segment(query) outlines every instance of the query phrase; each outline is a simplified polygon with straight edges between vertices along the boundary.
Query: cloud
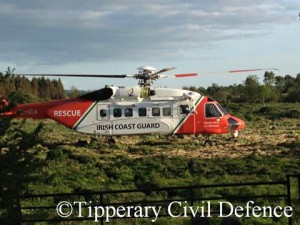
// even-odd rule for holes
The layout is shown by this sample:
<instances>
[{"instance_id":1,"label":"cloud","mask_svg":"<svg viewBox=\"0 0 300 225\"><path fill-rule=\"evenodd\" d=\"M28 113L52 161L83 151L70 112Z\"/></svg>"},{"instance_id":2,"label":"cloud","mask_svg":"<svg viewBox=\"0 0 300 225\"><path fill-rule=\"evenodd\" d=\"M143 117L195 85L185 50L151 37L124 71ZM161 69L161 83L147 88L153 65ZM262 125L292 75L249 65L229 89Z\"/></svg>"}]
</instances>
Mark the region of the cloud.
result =
<instances>
[{"instance_id":1,"label":"cloud","mask_svg":"<svg viewBox=\"0 0 300 225\"><path fill-rule=\"evenodd\" d=\"M128 1L98 1L94 0L86 1L73 0L59 1L18 0L10 1L6 0L0 4L0 22L2 30L0 37L0 48L1 54L0 61L14 61L20 64L30 63L35 64L64 64L80 62L98 62L119 60L124 61L133 61L143 58L147 61L165 59L187 59L195 57L194 50L214 47L219 41L249 38L271 34L273 26L280 24L288 24L295 20L293 13L295 8L299 8L299 4L294 1L263 1L253 0L237 1L233 0L215 1L186 1L182 0L170 1Z\"/></svg>"}]
</instances>

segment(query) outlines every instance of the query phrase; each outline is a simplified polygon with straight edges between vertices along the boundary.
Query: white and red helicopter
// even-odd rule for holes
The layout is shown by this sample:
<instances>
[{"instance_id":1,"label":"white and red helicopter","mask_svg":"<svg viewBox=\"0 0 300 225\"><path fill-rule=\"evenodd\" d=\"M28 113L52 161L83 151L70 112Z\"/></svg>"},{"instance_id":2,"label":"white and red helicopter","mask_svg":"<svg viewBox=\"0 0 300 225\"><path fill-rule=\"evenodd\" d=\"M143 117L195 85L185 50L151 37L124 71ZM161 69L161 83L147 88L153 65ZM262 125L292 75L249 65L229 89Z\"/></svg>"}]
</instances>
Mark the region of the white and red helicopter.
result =
<instances>
[{"instance_id":1,"label":"white and red helicopter","mask_svg":"<svg viewBox=\"0 0 300 225\"><path fill-rule=\"evenodd\" d=\"M0 117L43 119L50 118L67 127L83 133L108 136L150 134L180 135L187 134L202 134L206 135L231 133L237 136L238 132L243 129L245 125L244 121L228 113L218 102L213 99L195 92L187 90L151 87L152 82L156 80L167 76L161 74L167 71L174 69L174 67L160 70L155 73L156 69L150 66L138 67L138 73L131 75L106 75L88 74L84 75L78 74L22 74L29 76L53 76L123 78L131 77L139 80L138 86L113 87L107 86L101 89L88 93L76 98L45 102L22 104L17 106L9 111L1 113ZM197 76L197 73L190 73L186 74L175 74L174 77L179 77ZM239 72L248 72L266 69L251 69L249 70L233 70L228 72L232 73Z\"/></svg>"}]
</instances>

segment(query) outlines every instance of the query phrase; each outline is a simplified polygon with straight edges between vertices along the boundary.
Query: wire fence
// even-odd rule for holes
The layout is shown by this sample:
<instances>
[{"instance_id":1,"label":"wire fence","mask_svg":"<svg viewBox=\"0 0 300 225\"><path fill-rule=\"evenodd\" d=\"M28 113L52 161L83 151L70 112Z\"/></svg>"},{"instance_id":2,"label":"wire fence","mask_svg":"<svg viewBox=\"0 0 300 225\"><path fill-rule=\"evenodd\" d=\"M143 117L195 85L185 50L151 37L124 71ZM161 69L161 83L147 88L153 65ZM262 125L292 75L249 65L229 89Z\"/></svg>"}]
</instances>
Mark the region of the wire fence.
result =
<instances>
[{"instance_id":1,"label":"wire fence","mask_svg":"<svg viewBox=\"0 0 300 225\"><path fill-rule=\"evenodd\" d=\"M155 222L161 218L166 218L175 219L182 218L189 220L193 217L221 218L233 216L243 218L261 218L268 220L281 221L280 224L296 224L295 221L299 221L300 191L300 174L285 177L287 178L279 181L236 183L201 185L174 187L156 188L149 188L130 190L120 190L88 192L43 194L18 196L17 200L16 215L19 215L19 219L16 224L21 224L49 222L88 221L95 223L105 224L109 222L124 220L136 219L147 220L151 222Z\"/></svg>"}]
</instances>

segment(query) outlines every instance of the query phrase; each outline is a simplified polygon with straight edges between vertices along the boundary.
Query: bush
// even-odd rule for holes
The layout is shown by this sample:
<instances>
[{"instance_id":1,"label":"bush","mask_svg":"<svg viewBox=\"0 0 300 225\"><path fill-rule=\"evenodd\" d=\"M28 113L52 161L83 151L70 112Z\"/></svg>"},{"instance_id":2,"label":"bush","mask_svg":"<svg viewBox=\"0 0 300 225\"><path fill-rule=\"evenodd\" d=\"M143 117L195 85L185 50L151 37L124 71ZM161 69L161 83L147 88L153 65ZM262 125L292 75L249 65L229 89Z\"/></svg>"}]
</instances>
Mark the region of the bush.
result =
<instances>
[{"instance_id":1,"label":"bush","mask_svg":"<svg viewBox=\"0 0 300 225\"><path fill-rule=\"evenodd\" d=\"M36 102L40 101L40 99L32 94L19 91L15 91L9 96L8 100L10 104L10 107L14 107L18 105L19 104L34 102Z\"/></svg>"}]
</instances>

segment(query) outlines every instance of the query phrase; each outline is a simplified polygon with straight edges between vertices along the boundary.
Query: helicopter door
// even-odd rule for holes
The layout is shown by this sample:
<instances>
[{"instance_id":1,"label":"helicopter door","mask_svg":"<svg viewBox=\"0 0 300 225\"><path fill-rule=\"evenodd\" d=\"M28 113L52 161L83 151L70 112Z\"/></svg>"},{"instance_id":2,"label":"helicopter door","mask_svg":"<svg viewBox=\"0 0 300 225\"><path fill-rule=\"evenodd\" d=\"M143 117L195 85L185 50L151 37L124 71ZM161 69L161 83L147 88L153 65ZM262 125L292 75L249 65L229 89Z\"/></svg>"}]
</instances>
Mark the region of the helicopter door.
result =
<instances>
[{"instance_id":1,"label":"helicopter door","mask_svg":"<svg viewBox=\"0 0 300 225\"><path fill-rule=\"evenodd\" d=\"M195 134L196 130L194 129L196 128L195 125L196 121L195 120L196 118L194 113L192 112L191 111L192 107L187 103L182 103L178 105L178 110L179 116L185 118L183 124L180 129L181 134L182 133L191 134Z\"/></svg>"},{"instance_id":2,"label":"helicopter door","mask_svg":"<svg viewBox=\"0 0 300 225\"><path fill-rule=\"evenodd\" d=\"M204 130L205 132L210 133L220 133L221 124L220 122L220 118L223 116L220 110L215 103L210 103L210 102L205 104L205 119L203 124Z\"/></svg>"},{"instance_id":3,"label":"helicopter door","mask_svg":"<svg viewBox=\"0 0 300 225\"><path fill-rule=\"evenodd\" d=\"M109 105L101 105L103 104L97 106L97 120L100 121L105 121L109 120Z\"/></svg>"}]
</instances>

